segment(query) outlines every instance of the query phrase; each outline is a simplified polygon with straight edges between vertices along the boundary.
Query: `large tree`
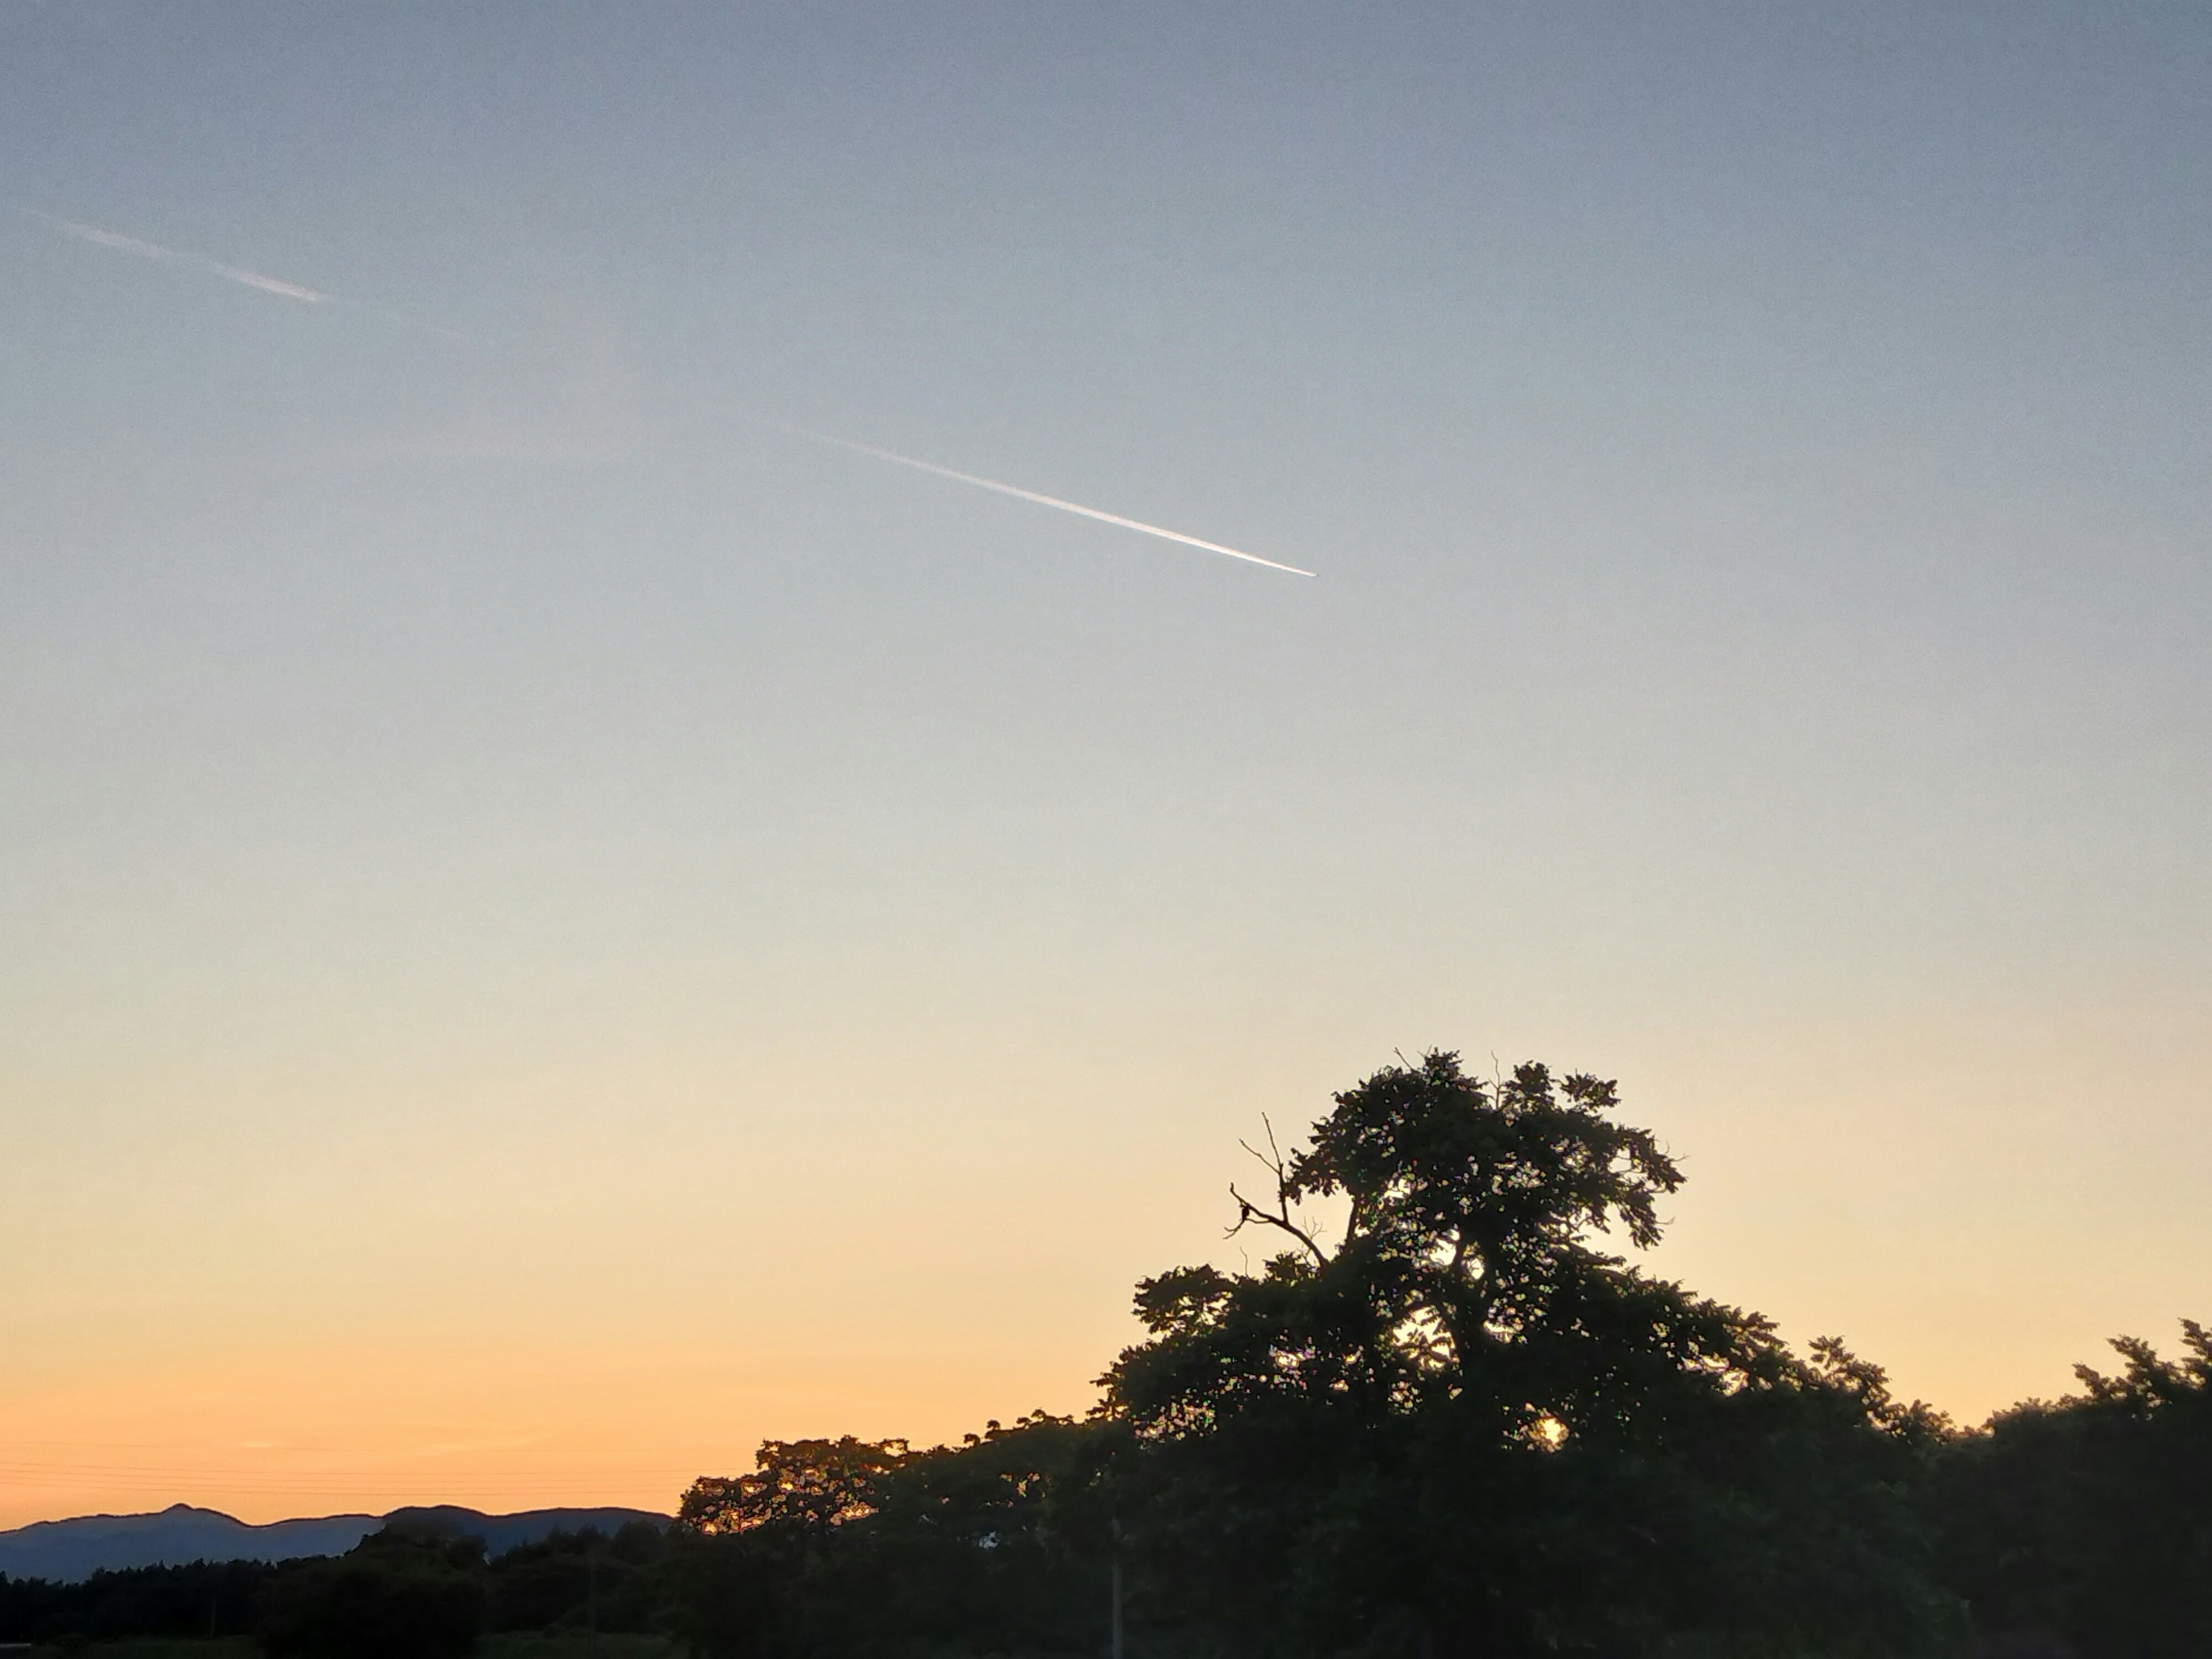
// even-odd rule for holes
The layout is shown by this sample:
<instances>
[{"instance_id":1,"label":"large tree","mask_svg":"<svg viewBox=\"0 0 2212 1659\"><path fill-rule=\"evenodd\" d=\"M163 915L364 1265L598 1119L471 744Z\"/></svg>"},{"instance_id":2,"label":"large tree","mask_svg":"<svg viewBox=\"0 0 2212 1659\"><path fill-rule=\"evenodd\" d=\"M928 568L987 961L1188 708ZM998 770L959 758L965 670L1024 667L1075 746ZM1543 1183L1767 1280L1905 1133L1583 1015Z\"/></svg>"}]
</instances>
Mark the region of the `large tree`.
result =
<instances>
[{"instance_id":1,"label":"large tree","mask_svg":"<svg viewBox=\"0 0 2212 1659\"><path fill-rule=\"evenodd\" d=\"M1152 1339L1123 1352L1106 1378L1106 1410L1139 1437L1123 1478L1149 1614L1168 1624L1206 1626L1228 1650L1457 1654L1660 1652L1686 1639L1755 1641L1770 1651L1937 1651L1958 1634L1957 1608L1928 1578L1908 1498L1936 1426L1927 1413L1892 1402L1878 1372L1830 1343L1801 1363L1764 1319L1692 1295L1602 1247L1615 1232L1637 1249L1658 1242L1660 1201L1680 1185L1680 1171L1649 1132L1619 1123L1613 1084L1529 1065L1486 1081L1442 1051L1382 1071L1340 1096L1301 1148L1261 1152L1268 1187L1255 1196L1232 1187L1237 1223L1282 1242L1258 1273L1187 1267L1142 1282L1135 1303Z\"/></svg>"},{"instance_id":2,"label":"large tree","mask_svg":"<svg viewBox=\"0 0 2212 1659\"><path fill-rule=\"evenodd\" d=\"M1438 1052L1382 1071L1352 1090L1287 1153L1267 1134L1263 1188L1231 1188L1236 1232L1278 1245L1257 1271L1185 1267L1141 1282L1135 1304L1150 1336L1119 1356L1089 1422L1038 1417L930 1452L852 1440L769 1443L754 1474L696 1485L667 1556L676 1623L706 1652L768 1656L1096 1652L1112 1585L1127 1584L1133 1651L1149 1655L1494 1656L1940 1653L1963 1629L1959 1602L1933 1583L1915 1504L1940 1424L1891 1400L1881 1373L1830 1341L1796 1358L1767 1322L1643 1272L1608 1246L1651 1247L1681 1173L1650 1132L1620 1123L1613 1085L1529 1065L1486 1081Z\"/></svg>"}]
</instances>

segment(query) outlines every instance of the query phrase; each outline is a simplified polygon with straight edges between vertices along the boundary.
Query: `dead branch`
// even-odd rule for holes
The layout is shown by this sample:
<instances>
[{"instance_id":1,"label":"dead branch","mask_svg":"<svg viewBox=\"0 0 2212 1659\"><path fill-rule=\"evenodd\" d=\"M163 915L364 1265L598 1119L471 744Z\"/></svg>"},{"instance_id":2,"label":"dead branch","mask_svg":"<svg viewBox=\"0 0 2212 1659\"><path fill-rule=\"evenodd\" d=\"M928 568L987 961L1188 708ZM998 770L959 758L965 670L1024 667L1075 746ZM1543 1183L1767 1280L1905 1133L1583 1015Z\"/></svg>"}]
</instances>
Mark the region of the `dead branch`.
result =
<instances>
[{"instance_id":1,"label":"dead branch","mask_svg":"<svg viewBox=\"0 0 2212 1659\"><path fill-rule=\"evenodd\" d=\"M1276 1190L1274 1206L1272 1210L1245 1197L1231 1182L1229 1191L1238 1207L1238 1218L1224 1236L1234 1237L1249 1225L1255 1223L1276 1229L1296 1239L1317 1264L1326 1264L1328 1257L1311 1234L1292 1219L1290 1207L1292 1196L1291 1181L1268 1118L1262 1114L1269 1149L1265 1154L1242 1139L1238 1144L1264 1166L1274 1178Z\"/></svg>"}]
</instances>

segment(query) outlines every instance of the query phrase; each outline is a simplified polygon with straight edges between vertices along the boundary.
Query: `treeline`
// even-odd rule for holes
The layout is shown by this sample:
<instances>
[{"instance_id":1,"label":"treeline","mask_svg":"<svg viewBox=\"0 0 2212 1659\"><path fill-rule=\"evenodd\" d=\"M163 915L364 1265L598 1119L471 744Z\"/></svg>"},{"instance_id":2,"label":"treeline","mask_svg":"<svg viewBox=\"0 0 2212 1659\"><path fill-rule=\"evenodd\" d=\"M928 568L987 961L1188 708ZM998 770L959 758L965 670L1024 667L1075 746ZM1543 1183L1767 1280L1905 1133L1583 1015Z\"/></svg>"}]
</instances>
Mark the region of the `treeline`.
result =
<instances>
[{"instance_id":1,"label":"treeline","mask_svg":"<svg viewBox=\"0 0 2212 1659\"><path fill-rule=\"evenodd\" d=\"M1237 1226L1277 1244L1257 1272L1181 1267L1139 1284L1135 1305L1149 1333L1108 1370L1098 1407L1081 1421L1037 1414L939 1449L849 1439L768 1443L751 1474L696 1482L670 1531L558 1539L487 1562L470 1541L381 1534L342 1560L252 1571L202 1568L211 1629L232 1601L271 1654L461 1653L483 1628L657 1630L708 1659L1101 1655L1116 1632L1134 1659L1503 1659L1574 1654L1595 1659L1910 1659L1979 1654L2027 1659L2198 1659L2212 1651L2212 1339L2190 1322L2177 1360L2125 1340L2117 1375L2082 1369L2078 1395L2019 1407L1972 1432L1890 1394L1881 1371L1831 1340L1794 1352L1765 1319L1644 1273L1605 1245L1651 1246L1680 1171L1649 1133L1619 1122L1613 1085L1531 1066L1484 1081L1440 1052L1347 1090L1291 1153L1267 1144L1258 1190L1232 1189ZM87 1608L157 1601L155 1577L118 1573L84 1587L0 1586L0 1638L38 1636L13 1610L77 1594Z\"/></svg>"},{"instance_id":2,"label":"treeline","mask_svg":"<svg viewBox=\"0 0 2212 1659\"><path fill-rule=\"evenodd\" d=\"M390 1524L343 1556L270 1563L239 1561L104 1571L72 1584L0 1577L0 1642L65 1643L147 1638L250 1638L271 1656L301 1656L303 1659L459 1659L487 1632L560 1631L652 1632L659 1625L666 1589L653 1572L665 1558L662 1529L644 1521L628 1524L610 1537L594 1529L562 1533L488 1558L481 1540L420 1522Z\"/></svg>"}]
</instances>

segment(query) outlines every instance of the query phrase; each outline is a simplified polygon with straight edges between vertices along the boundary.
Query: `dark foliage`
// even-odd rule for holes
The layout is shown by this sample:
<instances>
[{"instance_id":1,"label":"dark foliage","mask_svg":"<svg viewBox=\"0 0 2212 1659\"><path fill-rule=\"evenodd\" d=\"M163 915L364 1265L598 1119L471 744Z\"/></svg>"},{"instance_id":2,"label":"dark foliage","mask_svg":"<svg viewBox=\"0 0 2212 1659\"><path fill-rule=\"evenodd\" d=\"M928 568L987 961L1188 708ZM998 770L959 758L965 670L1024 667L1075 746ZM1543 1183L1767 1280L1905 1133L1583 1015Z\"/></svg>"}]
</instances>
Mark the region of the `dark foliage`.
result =
<instances>
[{"instance_id":1,"label":"dark foliage","mask_svg":"<svg viewBox=\"0 0 2212 1659\"><path fill-rule=\"evenodd\" d=\"M743 1489L764 1495L747 1509L712 1510L715 1530L682 1523L668 1542L672 1626L704 1654L798 1656L923 1653L1089 1654L1096 1650L1106 1595L1109 1522L1100 1501L1109 1449L1127 1437L1113 1425L1036 1413L1006 1429L994 1423L961 1446L914 1452L900 1443L769 1443ZM765 1496L792 1485L794 1466L820 1470L834 1449L838 1467L868 1472L848 1492L834 1527L819 1523L817 1505L790 1511ZM695 1492L737 1490L734 1482L701 1483Z\"/></svg>"},{"instance_id":2,"label":"dark foliage","mask_svg":"<svg viewBox=\"0 0 2212 1659\"><path fill-rule=\"evenodd\" d=\"M1986 1631L2061 1640L2074 1651L2103 1659L2198 1659L2212 1651L2212 1335L2196 1322L2184 1322L2184 1358L2167 1362L2144 1341L2115 1340L2126 1367L2117 1377L2077 1366L2083 1392L2053 1404L2030 1401L1997 1416L1983 1433L1963 1439L1944 1461L1938 1498L1947 1571Z\"/></svg>"},{"instance_id":3,"label":"dark foliage","mask_svg":"<svg viewBox=\"0 0 2212 1659\"><path fill-rule=\"evenodd\" d=\"M660 1586L655 1572L665 1553L663 1529L648 1522L633 1522L620 1528L611 1538L590 1527L575 1533L556 1532L540 1542L517 1547L490 1560L487 1576L489 1629L498 1632L573 1629L639 1632L654 1630Z\"/></svg>"},{"instance_id":4,"label":"dark foliage","mask_svg":"<svg viewBox=\"0 0 2212 1659\"><path fill-rule=\"evenodd\" d=\"M1261 1154L1273 1191L1256 1200L1236 1193L1240 1225L1268 1231L1289 1245L1255 1275L1186 1268L1141 1284L1137 1305L1153 1338L1122 1355L1108 1377L1107 1411L1138 1437L1125 1478L1133 1573L1148 1615L1212 1651L1373 1655L1659 1654L1690 1640L1774 1652L1934 1653L1955 1648L1964 1628L1954 1601L1936 1583L1912 1498L1940 1434L1929 1414L1892 1402L1877 1372L1828 1343L1808 1364L1790 1354L1765 1321L1644 1275L1595 1243L1615 1228L1638 1247L1658 1239L1657 1203L1680 1176L1648 1133L1616 1124L1613 1085L1528 1065L1493 1084L1467 1076L1450 1054L1433 1054L1341 1094L1303 1152ZM1339 1206L1334 1244L1301 1212L1315 1200Z\"/></svg>"},{"instance_id":5,"label":"dark foliage","mask_svg":"<svg viewBox=\"0 0 2212 1659\"><path fill-rule=\"evenodd\" d=\"M1680 1172L1648 1133L1617 1123L1613 1085L1531 1066L1486 1084L1439 1053L1347 1091L1301 1151L1261 1153L1271 1188L1255 1200L1232 1189L1239 1227L1263 1230L1284 1246L1257 1273L1182 1267L1139 1285L1136 1306L1152 1336L1119 1358L1090 1422L1036 1417L955 1447L916 1454L900 1443L769 1443L753 1474L695 1485L672 1547L683 1630L708 1651L730 1655L1096 1652L1118 1561L1137 1647L1149 1653L1476 1656L1722 1652L1912 1655L1958 1650L1966 1633L1960 1602L1937 1582L1921 1500L1944 1428L1929 1413L1893 1401L1879 1371L1830 1342L1799 1360L1759 1317L1694 1297L1598 1248L1609 1231L1648 1247Z\"/></svg>"},{"instance_id":6,"label":"dark foliage","mask_svg":"<svg viewBox=\"0 0 2212 1659\"><path fill-rule=\"evenodd\" d=\"M878 1482L908 1457L905 1441L865 1442L848 1436L841 1438L763 1443L753 1473L732 1478L702 1477L683 1495L678 1516L678 1525L704 1534L738 1533L762 1528L796 1530L818 1540L836 1527L872 1513Z\"/></svg>"},{"instance_id":7,"label":"dark foliage","mask_svg":"<svg viewBox=\"0 0 2212 1659\"><path fill-rule=\"evenodd\" d=\"M264 1586L258 1634L268 1653L307 1659L382 1659L401 1653L420 1659L458 1659L470 1651L484 1625L487 1597L482 1540L388 1526L341 1558L295 1564Z\"/></svg>"},{"instance_id":8,"label":"dark foliage","mask_svg":"<svg viewBox=\"0 0 2212 1659\"><path fill-rule=\"evenodd\" d=\"M76 1584L0 1577L0 1642L50 1641L68 1634L96 1639L144 1637L190 1638L246 1635L254 1630L260 1589L279 1569L258 1562L239 1561L150 1567L99 1572Z\"/></svg>"}]
</instances>

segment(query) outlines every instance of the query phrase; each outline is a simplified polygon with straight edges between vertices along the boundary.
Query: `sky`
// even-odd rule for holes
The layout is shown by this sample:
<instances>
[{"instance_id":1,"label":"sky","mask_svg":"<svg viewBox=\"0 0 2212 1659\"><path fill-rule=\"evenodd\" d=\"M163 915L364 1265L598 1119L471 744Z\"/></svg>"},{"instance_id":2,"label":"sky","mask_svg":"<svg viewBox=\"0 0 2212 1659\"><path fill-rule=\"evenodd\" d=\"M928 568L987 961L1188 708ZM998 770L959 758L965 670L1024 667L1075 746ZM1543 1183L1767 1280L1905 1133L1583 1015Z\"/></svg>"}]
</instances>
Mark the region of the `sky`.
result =
<instances>
[{"instance_id":1,"label":"sky","mask_svg":"<svg viewBox=\"0 0 2212 1659\"><path fill-rule=\"evenodd\" d=\"M1035 1407L1079 1412L1133 1324L1133 1281L1181 1261L1243 1262L1225 1190L1263 1116L1288 1131L1401 1050L1600 1073L1686 1166L1655 1268L1859 1352L1962 1420L2063 1389L2118 1332L2170 1345L2212 1261L2212 19L2201 6L1251 4L200 7L20 0L0 7L0 1523L191 1500L255 1519L425 1502L672 1504L690 1476L743 1469L760 1438L849 1432L936 1441ZM1060 512L800 435L799 427L1313 570L1310 580Z\"/></svg>"}]
</instances>

